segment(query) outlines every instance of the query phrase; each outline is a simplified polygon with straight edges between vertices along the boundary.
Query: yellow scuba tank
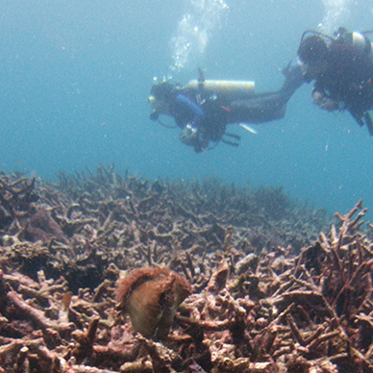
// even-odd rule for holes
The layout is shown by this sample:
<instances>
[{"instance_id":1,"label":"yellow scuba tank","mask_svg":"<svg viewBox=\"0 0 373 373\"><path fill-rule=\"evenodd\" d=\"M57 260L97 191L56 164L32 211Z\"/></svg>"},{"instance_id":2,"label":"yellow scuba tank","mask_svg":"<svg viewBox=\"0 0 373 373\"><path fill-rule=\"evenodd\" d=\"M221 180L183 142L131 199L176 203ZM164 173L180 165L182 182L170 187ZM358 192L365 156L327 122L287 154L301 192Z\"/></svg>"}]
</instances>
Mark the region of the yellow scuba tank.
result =
<instances>
[{"instance_id":1,"label":"yellow scuba tank","mask_svg":"<svg viewBox=\"0 0 373 373\"><path fill-rule=\"evenodd\" d=\"M230 100L245 99L250 97L254 95L255 87L255 81L245 81L223 80L205 80L201 82L195 79L190 81L183 89L190 89L198 91L201 87L205 95L216 95L220 98L225 98Z\"/></svg>"}]
</instances>

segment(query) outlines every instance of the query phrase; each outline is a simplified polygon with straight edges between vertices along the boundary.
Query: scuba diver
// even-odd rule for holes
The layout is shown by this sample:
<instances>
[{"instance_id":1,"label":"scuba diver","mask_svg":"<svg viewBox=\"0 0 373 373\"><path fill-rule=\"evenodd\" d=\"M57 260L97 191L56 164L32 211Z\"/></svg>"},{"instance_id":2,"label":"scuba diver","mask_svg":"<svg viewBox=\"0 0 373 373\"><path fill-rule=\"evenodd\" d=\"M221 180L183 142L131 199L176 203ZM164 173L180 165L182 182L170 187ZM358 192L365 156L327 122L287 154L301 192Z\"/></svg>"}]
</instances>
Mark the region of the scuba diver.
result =
<instances>
[{"instance_id":1,"label":"scuba diver","mask_svg":"<svg viewBox=\"0 0 373 373\"><path fill-rule=\"evenodd\" d=\"M341 26L332 37L318 32L309 30L304 32L298 51L298 64L303 73L304 81L308 83L314 80L314 85L312 94L314 102L321 108L328 111L348 111L361 127L366 124L370 135L373 136L373 123L368 110L373 110L373 59L371 51L372 47L367 35L373 31L361 32L350 32Z\"/></svg>"},{"instance_id":2,"label":"scuba diver","mask_svg":"<svg viewBox=\"0 0 373 373\"><path fill-rule=\"evenodd\" d=\"M168 80L161 83L153 85L149 99L149 103L152 109L150 119L155 120L167 127L172 127L165 124L159 120L159 115L173 116L176 126L181 128L180 140L185 144L194 147L195 152L199 153L208 148L210 141L217 142L221 140L226 130L226 112L218 100L202 98L201 92L201 86L199 82L192 81L185 87L171 84Z\"/></svg>"},{"instance_id":3,"label":"scuba diver","mask_svg":"<svg viewBox=\"0 0 373 373\"><path fill-rule=\"evenodd\" d=\"M195 152L199 153L214 147L220 142L233 146L239 146L240 136L226 131L228 124L239 124L247 130L256 133L244 123L261 123L278 120L284 117L287 102L295 91L303 82L303 76L300 68L291 69L287 67L284 71L286 79L280 91L258 94L254 94L254 82L248 81L235 81L205 80L203 74L199 69L199 80L192 80L184 87L174 85L167 81L153 85L149 98L149 103L152 109L150 119L157 121L168 128L159 118L160 115L172 116L176 122L176 126L182 129L180 137L181 142L194 148ZM210 142L215 144L210 147Z\"/></svg>"},{"instance_id":4,"label":"scuba diver","mask_svg":"<svg viewBox=\"0 0 373 373\"><path fill-rule=\"evenodd\" d=\"M284 70L285 82L279 91L254 94L254 82L238 81L223 81L205 80L201 70L198 80L193 80L184 87L166 81L153 85L149 99L152 111L150 118L170 128L159 119L160 115L173 116L177 126L182 129L180 140L187 145L192 146L197 153L212 148L221 142L234 146L239 146L240 136L226 131L228 124L238 124L250 131L255 132L245 123L263 123L281 119L285 116L287 103L297 89L304 83L314 82L312 95L315 103L321 108L328 111L348 111L361 127L366 124L370 135L373 136L373 122L369 113L373 108L373 66L372 45L367 35L373 33L373 31L359 32L350 32L341 26L332 36L310 30L305 31L302 36L296 61L290 62ZM216 144L210 147L210 142Z\"/></svg>"}]
</instances>

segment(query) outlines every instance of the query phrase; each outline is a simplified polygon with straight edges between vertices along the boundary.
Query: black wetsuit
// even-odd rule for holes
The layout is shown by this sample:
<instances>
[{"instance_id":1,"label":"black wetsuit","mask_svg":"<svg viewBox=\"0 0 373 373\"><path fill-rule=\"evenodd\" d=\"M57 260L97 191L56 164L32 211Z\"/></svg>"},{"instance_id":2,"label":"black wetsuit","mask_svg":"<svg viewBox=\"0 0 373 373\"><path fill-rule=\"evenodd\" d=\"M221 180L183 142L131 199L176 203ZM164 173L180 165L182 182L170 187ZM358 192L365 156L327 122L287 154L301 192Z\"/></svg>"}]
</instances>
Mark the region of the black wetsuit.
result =
<instances>
[{"instance_id":1,"label":"black wetsuit","mask_svg":"<svg viewBox=\"0 0 373 373\"><path fill-rule=\"evenodd\" d=\"M245 100L232 101L229 106L230 112L228 118L228 123L263 123L281 119L285 116L287 103L295 92L304 82L303 75L300 65L297 62L292 65L290 63L284 72L286 79L282 87L279 91L257 94L252 97Z\"/></svg>"}]
</instances>

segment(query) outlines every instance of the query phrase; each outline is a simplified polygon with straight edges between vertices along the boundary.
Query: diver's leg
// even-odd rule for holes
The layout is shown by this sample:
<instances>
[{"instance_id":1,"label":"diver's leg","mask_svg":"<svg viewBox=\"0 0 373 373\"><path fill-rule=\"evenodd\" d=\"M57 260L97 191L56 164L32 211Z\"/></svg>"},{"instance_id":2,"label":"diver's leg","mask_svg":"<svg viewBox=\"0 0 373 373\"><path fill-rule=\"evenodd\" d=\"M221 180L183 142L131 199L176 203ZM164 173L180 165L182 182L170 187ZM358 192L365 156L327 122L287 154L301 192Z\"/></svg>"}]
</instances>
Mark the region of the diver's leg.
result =
<instances>
[{"instance_id":1,"label":"diver's leg","mask_svg":"<svg viewBox=\"0 0 373 373\"><path fill-rule=\"evenodd\" d=\"M230 104L229 123L237 123L241 122L250 123L262 123L282 119L285 115L287 103L294 93L304 82L303 75L300 65L297 62L289 65L284 69L284 74L286 78L282 88L278 91L254 95L253 97L246 100L234 101Z\"/></svg>"},{"instance_id":2,"label":"diver's leg","mask_svg":"<svg viewBox=\"0 0 373 373\"><path fill-rule=\"evenodd\" d=\"M285 113L286 105L288 97L279 91L278 92L266 93L256 95L249 99L232 102L229 107L230 111L228 117L228 123L262 123L280 119L284 117Z\"/></svg>"}]
</instances>

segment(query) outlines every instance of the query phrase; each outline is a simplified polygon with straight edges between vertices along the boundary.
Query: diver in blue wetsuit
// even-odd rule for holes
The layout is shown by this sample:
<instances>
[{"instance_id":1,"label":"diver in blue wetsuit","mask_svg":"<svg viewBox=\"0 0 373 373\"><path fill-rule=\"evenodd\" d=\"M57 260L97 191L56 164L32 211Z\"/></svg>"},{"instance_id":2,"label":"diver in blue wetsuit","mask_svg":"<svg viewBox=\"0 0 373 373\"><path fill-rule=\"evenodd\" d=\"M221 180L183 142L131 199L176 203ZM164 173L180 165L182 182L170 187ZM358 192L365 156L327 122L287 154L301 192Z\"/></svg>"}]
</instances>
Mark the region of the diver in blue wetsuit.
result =
<instances>
[{"instance_id":1,"label":"diver in blue wetsuit","mask_svg":"<svg viewBox=\"0 0 373 373\"><path fill-rule=\"evenodd\" d=\"M210 141L217 142L221 139L225 132L227 122L225 113L216 100L201 100L197 90L188 88L181 88L166 81L159 84L154 85L151 91L149 102L153 110L150 116L151 120L158 120L159 115L167 115L173 117L177 126L181 128L180 140L185 144L193 147L196 153L204 151L208 148Z\"/></svg>"},{"instance_id":2,"label":"diver in blue wetsuit","mask_svg":"<svg viewBox=\"0 0 373 373\"><path fill-rule=\"evenodd\" d=\"M275 92L254 94L254 83L249 81L223 81L205 80L200 72L200 79L189 82L185 87L175 86L167 81L153 85L149 99L149 103L152 109L150 119L159 121L159 115L167 115L173 117L178 127L183 128L179 139L186 145L193 146L195 152L201 152L209 148L211 142L216 144L220 141L233 146L239 146L240 136L225 131L228 124L249 123L261 123L278 120L284 117L287 103L295 91L303 82L303 75L300 66L289 66L284 71L286 79L281 89Z\"/></svg>"}]
</instances>

